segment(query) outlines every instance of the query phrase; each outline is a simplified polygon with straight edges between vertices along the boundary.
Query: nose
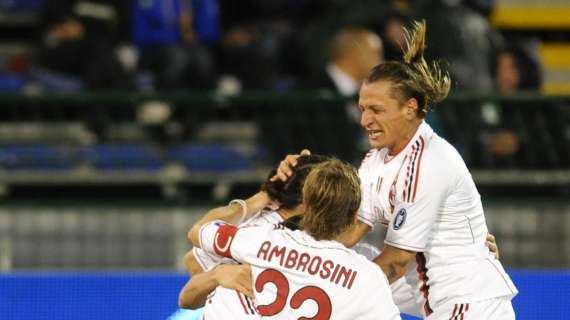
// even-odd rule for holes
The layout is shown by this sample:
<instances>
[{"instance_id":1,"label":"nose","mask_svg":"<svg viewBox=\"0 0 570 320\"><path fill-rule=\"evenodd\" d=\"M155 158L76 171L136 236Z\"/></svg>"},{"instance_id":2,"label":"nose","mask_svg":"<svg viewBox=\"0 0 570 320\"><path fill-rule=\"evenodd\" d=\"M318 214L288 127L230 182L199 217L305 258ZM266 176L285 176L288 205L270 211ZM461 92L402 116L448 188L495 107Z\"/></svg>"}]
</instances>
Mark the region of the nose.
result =
<instances>
[{"instance_id":1,"label":"nose","mask_svg":"<svg viewBox=\"0 0 570 320\"><path fill-rule=\"evenodd\" d=\"M361 114L361 119L360 123L362 127L366 128L372 121L372 117L370 113L370 111L364 110Z\"/></svg>"}]
</instances>

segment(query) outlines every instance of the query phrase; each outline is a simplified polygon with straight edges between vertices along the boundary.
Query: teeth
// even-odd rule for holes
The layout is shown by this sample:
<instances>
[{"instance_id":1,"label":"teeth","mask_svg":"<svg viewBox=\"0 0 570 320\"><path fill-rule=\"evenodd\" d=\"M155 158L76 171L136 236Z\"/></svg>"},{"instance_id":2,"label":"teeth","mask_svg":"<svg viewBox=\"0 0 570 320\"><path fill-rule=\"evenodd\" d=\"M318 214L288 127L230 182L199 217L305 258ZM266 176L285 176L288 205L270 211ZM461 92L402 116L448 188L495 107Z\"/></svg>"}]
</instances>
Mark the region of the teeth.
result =
<instances>
[{"instance_id":1,"label":"teeth","mask_svg":"<svg viewBox=\"0 0 570 320\"><path fill-rule=\"evenodd\" d=\"M374 138L378 137L384 133L382 131L374 130L370 130L372 131L368 131L368 133L369 137Z\"/></svg>"}]
</instances>

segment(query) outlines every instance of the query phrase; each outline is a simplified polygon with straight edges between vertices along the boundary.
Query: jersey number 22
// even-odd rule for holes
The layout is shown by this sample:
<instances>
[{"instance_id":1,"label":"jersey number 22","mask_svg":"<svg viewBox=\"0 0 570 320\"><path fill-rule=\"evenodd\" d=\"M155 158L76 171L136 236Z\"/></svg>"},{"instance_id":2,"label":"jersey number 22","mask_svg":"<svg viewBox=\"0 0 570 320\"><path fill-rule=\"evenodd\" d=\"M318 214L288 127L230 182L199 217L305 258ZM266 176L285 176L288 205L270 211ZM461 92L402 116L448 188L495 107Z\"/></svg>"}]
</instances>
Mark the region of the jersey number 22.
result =
<instances>
[{"instance_id":1,"label":"jersey number 22","mask_svg":"<svg viewBox=\"0 0 570 320\"><path fill-rule=\"evenodd\" d=\"M265 284L272 283L277 287L277 294L275 299L272 303L258 306L259 314L263 316L272 316L277 314L283 310L286 304L290 289L289 282L282 272L272 269L267 269L259 274L255 282L255 289L259 294L263 291ZM332 306L331 301L326 292L319 288L314 286L305 286L295 292L292 296L290 303L290 307L298 310L305 301L310 299L316 302L318 307L318 312L312 317L301 317L297 320L329 320L332 313Z\"/></svg>"}]
</instances>

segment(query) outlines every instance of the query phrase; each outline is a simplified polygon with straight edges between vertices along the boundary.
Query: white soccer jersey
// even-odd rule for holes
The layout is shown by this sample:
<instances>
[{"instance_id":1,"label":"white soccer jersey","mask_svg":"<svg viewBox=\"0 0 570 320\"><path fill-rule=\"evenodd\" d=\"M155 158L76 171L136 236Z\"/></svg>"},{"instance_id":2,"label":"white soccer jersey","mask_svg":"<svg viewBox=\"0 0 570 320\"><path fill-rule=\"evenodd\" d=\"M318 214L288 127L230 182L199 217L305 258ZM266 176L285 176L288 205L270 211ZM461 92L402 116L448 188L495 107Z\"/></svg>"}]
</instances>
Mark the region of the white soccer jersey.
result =
<instances>
[{"instance_id":1,"label":"white soccer jersey","mask_svg":"<svg viewBox=\"0 0 570 320\"><path fill-rule=\"evenodd\" d=\"M220 286L211 293L206 301L204 309L204 319L231 319L235 318L244 319L260 319L261 317L257 312L254 303L247 297L236 290L227 289ZM205 271L209 270L221 263L237 263L235 260L218 256L197 247L193 247L193 252L198 262ZM241 224L240 227L260 225L273 225L284 221L278 212L270 210L262 210L251 218Z\"/></svg>"},{"instance_id":2,"label":"white soccer jersey","mask_svg":"<svg viewBox=\"0 0 570 320\"><path fill-rule=\"evenodd\" d=\"M363 162L359 171L363 193L359 219L372 227L377 223L389 224L385 243L392 246L417 252L417 275L420 280L417 295L427 298L424 310L427 316L432 308L445 303L456 303L473 302L498 297L516 295L517 290L499 262L490 253L484 242L488 231L479 194L470 174L458 152L446 141L439 137L424 121L406 147L394 157L390 157L386 148L369 152Z\"/></svg>"},{"instance_id":3,"label":"white soccer jersey","mask_svg":"<svg viewBox=\"0 0 570 320\"><path fill-rule=\"evenodd\" d=\"M398 310L393 302L387 279L378 266L369 261L363 256L335 241L317 241L303 231L292 231L279 225L238 228L218 221L204 225L200 232L200 243L203 250L252 265L255 298L258 311L263 318L272 319L361 319L400 319Z\"/></svg>"}]
</instances>

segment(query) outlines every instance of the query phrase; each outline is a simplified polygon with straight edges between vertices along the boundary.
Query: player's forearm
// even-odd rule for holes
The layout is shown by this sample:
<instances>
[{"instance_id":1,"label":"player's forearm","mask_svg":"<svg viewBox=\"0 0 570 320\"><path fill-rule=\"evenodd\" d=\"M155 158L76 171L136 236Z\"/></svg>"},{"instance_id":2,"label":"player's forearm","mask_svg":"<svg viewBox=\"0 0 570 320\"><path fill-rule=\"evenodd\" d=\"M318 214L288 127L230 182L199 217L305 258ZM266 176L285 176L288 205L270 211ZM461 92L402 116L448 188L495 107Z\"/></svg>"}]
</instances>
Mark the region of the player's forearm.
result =
<instances>
[{"instance_id":1,"label":"player's forearm","mask_svg":"<svg viewBox=\"0 0 570 320\"><path fill-rule=\"evenodd\" d=\"M194 276L203 272L205 272L204 271L196 259L191 249L190 251L185 254L184 259L184 264L186 268L186 269L191 276Z\"/></svg>"},{"instance_id":2,"label":"player's forearm","mask_svg":"<svg viewBox=\"0 0 570 320\"><path fill-rule=\"evenodd\" d=\"M377 263L380 267L386 276L390 284L391 284L399 279L405 275L406 271L405 265L404 265L397 263L387 263L377 262Z\"/></svg>"},{"instance_id":3,"label":"player's forearm","mask_svg":"<svg viewBox=\"0 0 570 320\"><path fill-rule=\"evenodd\" d=\"M407 268L408 263L412 260L415 255L415 252L405 250L396 248L390 246L386 246L383 250L380 255L372 261L378 264L388 279L389 283L391 284L406 274Z\"/></svg>"},{"instance_id":4,"label":"player's forearm","mask_svg":"<svg viewBox=\"0 0 570 320\"><path fill-rule=\"evenodd\" d=\"M255 213L261 210L269 204L270 200L268 196L265 192L259 192L246 200L245 201L245 209L240 203L233 203L230 205L216 208L211 210L205 215L192 227L188 233L188 238L194 246L199 246L199 233L202 226L212 221L219 220L234 224L239 224L243 218L246 219L250 217ZM245 216L244 213L244 208L245 210Z\"/></svg>"},{"instance_id":5,"label":"player's forearm","mask_svg":"<svg viewBox=\"0 0 570 320\"><path fill-rule=\"evenodd\" d=\"M194 276L188 281L179 294L179 308L194 309L203 307L208 296L218 285L218 283L214 275L214 271L209 271L207 272L201 273Z\"/></svg>"}]
</instances>

